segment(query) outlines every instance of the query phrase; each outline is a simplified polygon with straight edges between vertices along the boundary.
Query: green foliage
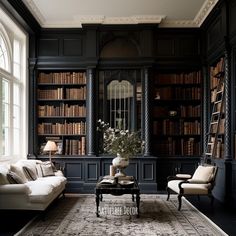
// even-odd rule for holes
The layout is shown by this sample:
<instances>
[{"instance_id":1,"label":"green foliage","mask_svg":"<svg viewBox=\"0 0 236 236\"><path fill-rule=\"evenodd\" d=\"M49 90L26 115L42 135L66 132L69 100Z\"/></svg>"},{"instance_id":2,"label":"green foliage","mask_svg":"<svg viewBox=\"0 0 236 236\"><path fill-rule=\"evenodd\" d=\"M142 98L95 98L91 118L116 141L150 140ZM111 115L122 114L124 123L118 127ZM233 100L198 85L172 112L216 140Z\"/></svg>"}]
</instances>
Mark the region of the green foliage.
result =
<instances>
[{"instance_id":1,"label":"green foliage","mask_svg":"<svg viewBox=\"0 0 236 236\"><path fill-rule=\"evenodd\" d=\"M104 152L107 153L115 155L120 154L121 157L129 159L142 152L143 146L143 141L141 140L139 132L130 132L127 130L114 129L110 127L108 123L106 123L102 122L104 121L98 120L98 131L102 132L103 134L103 144Z\"/></svg>"}]
</instances>

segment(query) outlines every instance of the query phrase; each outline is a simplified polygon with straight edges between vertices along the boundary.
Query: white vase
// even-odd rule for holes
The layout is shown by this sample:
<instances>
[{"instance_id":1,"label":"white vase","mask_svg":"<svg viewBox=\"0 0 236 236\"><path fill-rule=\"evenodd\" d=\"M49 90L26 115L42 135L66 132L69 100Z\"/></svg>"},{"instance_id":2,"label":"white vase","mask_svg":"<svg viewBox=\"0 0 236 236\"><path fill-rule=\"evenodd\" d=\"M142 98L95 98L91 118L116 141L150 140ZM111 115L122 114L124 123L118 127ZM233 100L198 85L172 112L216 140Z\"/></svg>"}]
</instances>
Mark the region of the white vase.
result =
<instances>
[{"instance_id":1,"label":"white vase","mask_svg":"<svg viewBox=\"0 0 236 236\"><path fill-rule=\"evenodd\" d=\"M121 154L117 154L117 157L113 159L112 163L114 167L118 169L120 171L115 175L116 177L121 176L126 176L125 172L124 174L124 170L129 164L129 160L128 158L124 158L119 155Z\"/></svg>"}]
</instances>

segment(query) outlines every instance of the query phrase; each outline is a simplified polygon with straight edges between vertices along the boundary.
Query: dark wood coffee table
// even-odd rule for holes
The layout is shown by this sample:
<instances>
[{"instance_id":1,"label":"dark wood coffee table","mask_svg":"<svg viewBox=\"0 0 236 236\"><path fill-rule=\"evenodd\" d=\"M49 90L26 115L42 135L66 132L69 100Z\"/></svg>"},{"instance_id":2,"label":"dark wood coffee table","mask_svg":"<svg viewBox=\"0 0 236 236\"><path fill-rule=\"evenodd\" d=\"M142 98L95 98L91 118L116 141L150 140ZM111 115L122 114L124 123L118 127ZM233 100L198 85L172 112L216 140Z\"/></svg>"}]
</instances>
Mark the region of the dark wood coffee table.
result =
<instances>
[{"instance_id":1,"label":"dark wood coffee table","mask_svg":"<svg viewBox=\"0 0 236 236\"><path fill-rule=\"evenodd\" d=\"M99 216L99 204L101 200L102 202L103 196L101 195L105 194L109 194L113 195L118 196L126 194L131 194L132 196L132 200L134 203L135 199L135 194L136 196L137 216L138 217L139 217L139 213L140 197L140 189L137 180L133 177L132 181L134 182L133 184L129 186L125 186L120 184L118 179L116 179L116 183L112 185L101 185L100 182L103 178L104 177L100 177L97 183L95 188L96 202L96 214L98 218Z\"/></svg>"}]
</instances>

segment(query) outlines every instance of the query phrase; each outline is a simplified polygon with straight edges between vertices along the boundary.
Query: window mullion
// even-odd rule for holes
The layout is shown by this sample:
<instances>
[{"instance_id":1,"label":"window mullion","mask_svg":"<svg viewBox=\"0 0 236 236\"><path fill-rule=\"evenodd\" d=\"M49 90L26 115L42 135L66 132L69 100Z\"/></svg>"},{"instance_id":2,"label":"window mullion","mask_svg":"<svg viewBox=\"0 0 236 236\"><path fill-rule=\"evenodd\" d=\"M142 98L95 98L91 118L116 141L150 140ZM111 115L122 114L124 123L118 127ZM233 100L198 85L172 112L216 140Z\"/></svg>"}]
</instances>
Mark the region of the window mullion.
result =
<instances>
[{"instance_id":1,"label":"window mullion","mask_svg":"<svg viewBox=\"0 0 236 236\"><path fill-rule=\"evenodd\" d=\"M0 118L0 123L1 121L0 125L1 123L0 128L0 155L4 154L3 153L3 144L2 146L3 142L3 138L2 136L3 132L3 128L2 123L3 125L2 116L3 112L2 107L2 103L3 99L2 94L2 78L0 74L0 102L1 100L0 105L0 115L1 113Z\"/></svg>"},{"instance_id":2,"label":"window mullion","mask_svg":"<svg viewBox=\"0 0 236 236\"><path fill-rule=\"evenodd\" d=\"M13 132L14 134L13 130L14 128L13 125L13 118L14 120L13 115L14 114L13 111L14 107L13 100L13 81L11 80L9 81L10 85L10 89L9 94L10 92L9 105L9 118L10 116L9 123L9 143L12 144L13 144L12 147L14 147L14 141ZM10 148L9 150L9 154L12 155L13 155L13 148Z\"/></svg>"}]
</instances>

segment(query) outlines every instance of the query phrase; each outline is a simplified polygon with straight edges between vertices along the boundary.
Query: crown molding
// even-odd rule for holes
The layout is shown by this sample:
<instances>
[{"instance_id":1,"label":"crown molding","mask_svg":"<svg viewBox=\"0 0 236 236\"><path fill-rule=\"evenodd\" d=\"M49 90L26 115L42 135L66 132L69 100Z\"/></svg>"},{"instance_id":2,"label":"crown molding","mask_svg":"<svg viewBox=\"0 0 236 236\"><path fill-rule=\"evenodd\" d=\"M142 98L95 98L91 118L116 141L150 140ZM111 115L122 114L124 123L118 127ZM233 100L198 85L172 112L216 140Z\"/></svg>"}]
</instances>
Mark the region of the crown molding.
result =
<instances>
[{"instance_id":1,"label":"crown molding","mask_svg":"<svg viewBox=\"0 0 236 236\"><path fill-rule=\"evenodd\" d=\"M103 15L75 15L71 21L60 21L60 20L52 22L47 22L46 20L36 5L33 0L23 0L24 4L28 7L39 23L42 28L82 28L82 24L121 24L119 25L126 24L138 24L147 23L159 24L159 27L164 28L192 28L196 28L200 27L206 18L219 0L206 0L197 14L193 20L170 20L166 19L166 16L162 15L140 15L125 17L107 17Z\"/></svg>"},{"instance_id":2,"label":"crown molding","mask_svg":"<svg viewBox=\"0 0 236 236\"><path fill-rule=\"evenodd\" d=\"M42 28L44 24L45 26L46 24L46 20L38 8L35 4L33 0L22 0L23 2L31 12L36 19L40 25Z\"/></svg>"},{"instance_id":3,"label":"crown molding","mask_svg":"<svg viewBox=\"0 0 236 236\"><path fill-rule=\"evenodd\" d=\"M206 18L212 10L219 0L206 0L203 5L202 7L197 14L194 19L195 24L199 26L197 27L200 27Z\"/></svg>"}]
</instances>

